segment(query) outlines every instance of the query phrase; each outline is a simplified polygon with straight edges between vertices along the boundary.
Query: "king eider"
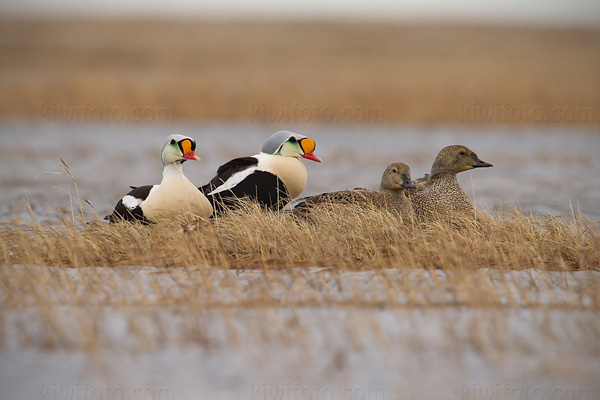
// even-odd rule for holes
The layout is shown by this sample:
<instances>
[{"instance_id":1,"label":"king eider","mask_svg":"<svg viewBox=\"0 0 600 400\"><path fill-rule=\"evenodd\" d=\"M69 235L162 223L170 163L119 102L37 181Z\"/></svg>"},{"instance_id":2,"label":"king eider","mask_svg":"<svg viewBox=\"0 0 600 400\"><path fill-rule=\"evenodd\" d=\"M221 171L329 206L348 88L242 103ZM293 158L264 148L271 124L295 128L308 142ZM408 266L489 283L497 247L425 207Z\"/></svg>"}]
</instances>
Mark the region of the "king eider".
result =
<instances>
[{"instance_id":1,"label":"king eider","mask_svg":"<svg viewBox=\"0 0 600 400\"><path fill-rule=\"evenodd\" d=\"M493 167L493 165L479 159L476 153L465 146L459 145L451 145L442 149L437 156L432 166L430 175L416 181L417 189L407 191L408 196L417 217L422 220L428 221L457 214L468 216L474 212L474 208L467 195L459 184L456 174L476 168Z\"/></svg>"},{"instance_id":2,"label":"king eider","mask_svg":"<svg viewBox=\"0 0 600 400\"><path fill-rule=\"evenodd\" d=\"M209 217L212 212L212 206L205 196L184 176L182 168L183 163L188 160L201 160L195 154L196 144L195 140L186 136L174 134L167 137L162 147L161 154L163 166L163 178L160 185L148 185L135 187L117 203L112 214L104 217L111 222L126 221L139 221L145 223L156 222L162 219L172 219L185 214L192 216Z\"/></svg>"},{"instance_id":3,"label":"king eider","mask_svg":"<svg viewBox=\"0 0 600 400\"><path fill-rule=\"evenodd\" d=\"M301 194L306 184L307 178L307 171L300 158L321 162L313 153L316 145L314 139L288 131L279 131L267 139L263 145L259 154L251 157L236 158L219 167L216 176L206 185L199 188L212 203L215 214L220 214L224 209L234 207L239 203L236 199L247 198L273 210L280 210L292 199Z\"/></svg>"},{"instance_id":4,"label":"king eider","mask_svg":"<svg viewBox=\"0 0 600 400\"><path fill-rule=\"evenodd\" d=\"M360 188L335 192L325 193L300 199L293 209L293 215L301 217L306 217L312 208L321 207L334 207L339 204L352 204L360 206L372 206L387 210L398 215L401 221L407 222L412 220L413 216L413 212L411 204L405 193L407 189L413 189L417 187L411 179L410 167L406 164L401 162L397 162L389 165L383 173L380 183L380 191L374 191Z\"/></svg>"}]
</instances>

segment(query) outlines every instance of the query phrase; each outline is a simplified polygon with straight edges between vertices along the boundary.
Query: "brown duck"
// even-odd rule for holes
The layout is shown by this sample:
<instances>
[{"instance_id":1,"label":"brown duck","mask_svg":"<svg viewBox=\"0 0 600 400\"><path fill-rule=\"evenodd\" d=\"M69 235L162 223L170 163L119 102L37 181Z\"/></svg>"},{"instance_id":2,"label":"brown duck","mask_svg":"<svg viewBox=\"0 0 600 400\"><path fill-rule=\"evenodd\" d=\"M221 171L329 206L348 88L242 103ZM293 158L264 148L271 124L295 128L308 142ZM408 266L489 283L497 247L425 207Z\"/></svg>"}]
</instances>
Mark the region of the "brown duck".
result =
<instances>
[{"instance_id":1,"label":"brown duck","mask_svg":"<svg viewBox=\"0 0 600 400\"><path fill-rule=\"evenodd\" d=\"M410 169L408 165L403 163L398 162L392 164L387 167L382 176L380 184L380 191L373 191L361 188L355 189L321 194L302 199L295 207L293 211L295 215L305 215L311 209L320 205L351 204L366 205L371 205L391 211L396 212L404 219L411 219L413 215L411 204L409 200L405 195L406 189L413 189L417 187L411 179Z\"/></svg>"},{"instance_id":2,"label":"brown duck","mask_svg":"<svg viewBox=\"0 0 600 400\"><path fill-rule=\"evenodd\" d=\"M467 195L459 184L456 175L461 172L477 168L494 166L479 159L476 153L465 146L459 145L451 145L442 149L436 157L431 170L431 174L417 180L417 188L406 191L412 205L415 215L422 220L430 220L436 217L454 214L472 213L474 208Z\"/></svg>"}]
</instances>

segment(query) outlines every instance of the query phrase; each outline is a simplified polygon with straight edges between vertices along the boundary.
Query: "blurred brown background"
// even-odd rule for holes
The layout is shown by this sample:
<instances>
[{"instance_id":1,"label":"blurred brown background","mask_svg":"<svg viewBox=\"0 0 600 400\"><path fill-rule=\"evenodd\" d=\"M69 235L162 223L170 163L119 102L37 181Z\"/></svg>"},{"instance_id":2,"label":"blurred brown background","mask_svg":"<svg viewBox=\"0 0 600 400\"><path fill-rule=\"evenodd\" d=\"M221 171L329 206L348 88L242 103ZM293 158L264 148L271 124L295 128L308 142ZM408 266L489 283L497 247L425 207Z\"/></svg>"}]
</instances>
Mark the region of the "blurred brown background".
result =
<instances>
[{"instance_id":1,"label":"blurred brown background","mask_svg":"<svg viewBox=\"0 0 600 400\"><path fill-rule=\"evenodd\" d=\"M559 122L598 123L600 115L600 30L585 28L511 27L422 23L273 21L253 22L237 20L52 18L43 19L29 17L0 20L0 115L2 119L27 118L45 122L79 122L73 117L121 122L137 110L148 108L150 122L205 120L253 122L333 122L347 109L352 113L347 122L426 123L495 122L504 123ZM282 107L289 113L280 121L273 121ZM334 116L318 114L321 109L328 110ZM313 110L300 115L302 108Z\"/></svg>"}]
</instances>

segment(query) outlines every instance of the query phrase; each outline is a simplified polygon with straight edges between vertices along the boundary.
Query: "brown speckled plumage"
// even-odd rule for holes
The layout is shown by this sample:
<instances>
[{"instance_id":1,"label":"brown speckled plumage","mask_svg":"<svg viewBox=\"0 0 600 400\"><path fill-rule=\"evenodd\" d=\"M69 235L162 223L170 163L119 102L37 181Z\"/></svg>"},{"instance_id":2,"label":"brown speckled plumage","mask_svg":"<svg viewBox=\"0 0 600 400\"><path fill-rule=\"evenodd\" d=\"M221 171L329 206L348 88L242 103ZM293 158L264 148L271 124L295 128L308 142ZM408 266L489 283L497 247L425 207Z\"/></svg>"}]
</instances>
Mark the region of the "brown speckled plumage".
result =
<instances>
[{"instance_id":1,"label":"brown speckled plumage","mask_svg":"<svg viewBox=\"0 0 600 400\"><path fill-rule=\"evenodd\" d=\"M294 214L299 215L305 214L312 208L316 206L342 204L353 204L374 206L398 213L403 220L410 220L413 216L413 211L410 202L405 194L406 188L415 188L416 186L411 179L410 170L409 166L403 163L393 163L387 167L383 174L380 185L380 191L373 191L361 188L356 189L322 194L309 197L306 198L294 208Z\"/></svg>"},{"instance_id":2,"label":"brown speckled plumage","mask_svg":"<svg viewBox=\"0 0 600 400\"><path fill-rule=\"evenodd\" d=\"M452 145L444 148L440 151L433 164L430 175L417 181L417 189L406 191L416 216L422 220L431 220L437 217L455 214L466 214L473 213L474 208L467 195L458 182L456 174L470 169L482 167L491 167L491 164L481 161L476 153L464 146L458 145Z\"/></svg>"}]
</instances>

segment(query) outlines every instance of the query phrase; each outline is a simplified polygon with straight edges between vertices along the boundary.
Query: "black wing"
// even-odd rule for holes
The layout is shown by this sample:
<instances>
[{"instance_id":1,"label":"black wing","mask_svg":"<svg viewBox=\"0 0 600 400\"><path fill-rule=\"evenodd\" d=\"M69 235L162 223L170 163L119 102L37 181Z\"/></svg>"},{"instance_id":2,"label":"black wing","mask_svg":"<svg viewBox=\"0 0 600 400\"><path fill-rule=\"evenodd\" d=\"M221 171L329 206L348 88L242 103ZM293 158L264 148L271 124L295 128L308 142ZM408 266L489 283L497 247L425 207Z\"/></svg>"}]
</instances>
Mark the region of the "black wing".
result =
<instances>
[{"instance_id":1,"label":"black wing","mask_svg":"<svg viewBox=\"0 0 600 400\"><path fill-rule=\"evenodd\" d=\"M275 175L271 173L263 171L255 171L242 181L232 188L210 195L206 195L213 206L214 214L219 215L228 208L234 208L240 205L238 200L243 198L255 201L267 208L274 210L281 210L290 200L287 189L282 181Z\"/></svg>"},{"instance_id":2,"label":"black wing","mask_svg":"<svg viewBox=\"0 0 600 400\"><path fill-rule=\"evenodd\" d=\"M139 206L132 209L127 208L123 203L123 198L117 204L112 214L106 216L103 218L113 223L123 221L138 221L146 224L151 222L143 214L141 207ZM154 185L146 185L142 186L136 187L125 196L130 196L142 200L142 201L146 199Z\"/></svg>"},{"instance_id":3,"label":"black wing","mask_svg":"<svg viewBox=\"0 0 600 400\"><path fill-rule=\"evenodd\" d=\"M220 166L217 171L217 175L207 184L198 189L207 195L220 186L236 173L255 166L258 164L258 159L254 157L240 157L232 160Z\"/></svg>"}]
</instances>

